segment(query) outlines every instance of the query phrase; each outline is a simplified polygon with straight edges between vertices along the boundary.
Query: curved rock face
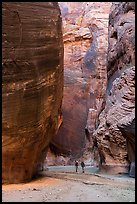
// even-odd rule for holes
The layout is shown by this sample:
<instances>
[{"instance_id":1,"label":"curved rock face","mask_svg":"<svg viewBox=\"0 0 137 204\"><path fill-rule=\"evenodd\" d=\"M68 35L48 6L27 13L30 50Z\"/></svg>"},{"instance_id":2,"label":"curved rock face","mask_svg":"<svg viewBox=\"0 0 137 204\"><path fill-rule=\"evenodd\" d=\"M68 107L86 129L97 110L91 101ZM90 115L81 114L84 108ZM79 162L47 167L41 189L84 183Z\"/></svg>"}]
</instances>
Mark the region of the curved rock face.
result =
<instances>
[{"instance_id":1,"label":"curved rock face","mask_svg":"<svg viewBox=\"0 0 137 204\"><path fill-rule=\"evenodd\" d=\"M95 126L95 122L96 114L94 113L99 113L103 103L106 87L107 78L106 61L103 59L106 59L107 50L108 34L108 23L109 11L111 2L59 2L63 18L63 28L64 50L64 93L62 110L63 116L63 123L58 133L57 137L54 137L51 143L51 149L58 154L71 155L75 157L80 157L85 150L86 146L87 140L85 132L85 128L87 124L87 118L89 114L93 123L90 127L91 132Z\"/></svg>"},{"instance_id":2,"label":"curved rock face","mask_svg":"<svg viewBox=\"0 0 137 204\"><path fill-rule=\"evenodd\" d=\"M18 3L12 2L2 2L2 65L3 63L2 72L2 147L2 177L3 183L15 183L29 181L37 172L40 165L46 157L48 145L52 138L52 136L56 134L62 121L61 108L63 92L63 51L62 28L62 24L60 12L57 2L22 2Z\"/></svg>"},{"instance_id":3,"label":"curved rock face","mask_svg":"<svg viewBox=\"0 0 137 204\"><path fill-rule=\"evenodd\" d=\"M107 92L106 105L99 118L100 122L99 126L94 135L97 141L99 151L101 159L102 167L110 170L111 165L116 168L112 168L112 173L116 172L117 173L124 172L128 172L128 160L133 163L135 159L134 155L135 143L134 144L135 138L134 130L135 110L135 59L135 2L121 2L119 3L113 3L110 14L109 19L109 32L108 63L108 75ZM127 152L127 147L128 146L128 155ZM127 141L127 146L126 147L126 139Z\"/></svg>"}]
</instances>

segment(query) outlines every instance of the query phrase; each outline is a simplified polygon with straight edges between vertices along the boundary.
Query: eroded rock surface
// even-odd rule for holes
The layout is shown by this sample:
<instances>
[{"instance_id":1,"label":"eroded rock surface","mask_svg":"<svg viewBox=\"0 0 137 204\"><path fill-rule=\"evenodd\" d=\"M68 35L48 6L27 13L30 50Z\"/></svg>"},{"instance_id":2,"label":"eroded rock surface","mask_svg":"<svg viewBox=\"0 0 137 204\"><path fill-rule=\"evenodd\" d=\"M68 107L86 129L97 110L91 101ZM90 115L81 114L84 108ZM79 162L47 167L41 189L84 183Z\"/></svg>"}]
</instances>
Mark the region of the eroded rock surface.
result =
<instances>
[{"instance_id":1,"label":"eroded rock surface","mask_svg":"<svg viewBox=\"0 0 137 204\"><path fill-rule=\"evenodd\" d=\"M130 165L129 174L131 177L135 177L135 109L133 109L131 113L124 117L119 121L117 125L120 130L125 138L126 138L127 144L128 158L130 162Z\"/></svg>"},{"instance_id":2,"label":"eroded rock surface","mask_svg":"<svg viewBox=\"0 0 137 204\"><path fill-rule=\"evenodd\" d=\"M37 172L40 165L46 157L47 149L52 136L56 134L62 121L61 107L63 92L63 51L62 28L62 24L59 7L57 2L17 2L3 2L2 5L2 85L2 179L3 183L15 183L29 181Z\"/></svg>"},{"instance_id":3,"label":"eroded rock surface","mask_svg":"<svg viewBox=\"0 0 137 204\"><path fill-rule=\"evenodd\" d=\"M63 116L63 123L59 131L57 136L54 137L51 143L51 148L54 152L58 154L62 154L70 156L79 157L85 151L87 140L85 132L85 128L87 125L87 117L91 118L92 122L87 128L92 132L96 126L95 121L97 116L101 110L106 88L107 77L106 60L107 49L108 39L108 24L109 10L112 2L59 2L63 18L63 28L64 50L64 86L63 109L62 108Z\"/></svg>"},{"instance_id":4,"label":"eroded rock surface","mask_svg":"<svg viewBox=\"0 0 137 204\"><path fill-rule=\"evenodd\" d=\"M94 136L97 140L98 148L100 154L102 167L110 170L112 165L112 173L117 172L115 173L128 172L128 167L129 161L133 164L135 161L135 135L134 131L135 113L135 52L135 2L122 2L118 3L113 3L111 9L109 19L109 36L108 59L108 67L107 65L108 72L107 95L105 108L100 115L99 119L100 123L98 128L94 134Z\"/></svg>"}]
</instances>

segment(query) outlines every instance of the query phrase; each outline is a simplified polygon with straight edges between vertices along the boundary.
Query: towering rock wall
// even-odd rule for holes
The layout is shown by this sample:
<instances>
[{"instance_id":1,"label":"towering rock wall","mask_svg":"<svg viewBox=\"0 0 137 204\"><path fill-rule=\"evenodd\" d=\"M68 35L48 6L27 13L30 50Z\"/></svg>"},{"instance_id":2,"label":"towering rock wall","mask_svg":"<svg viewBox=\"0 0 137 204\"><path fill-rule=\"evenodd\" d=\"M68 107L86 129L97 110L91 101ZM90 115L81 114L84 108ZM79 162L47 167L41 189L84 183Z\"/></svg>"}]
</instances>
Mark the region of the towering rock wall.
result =
<instances>
[{"instance_id":1,"label":"towering rock wall","mask_svg":"<svg viewBox=\"0 0 137 204\"><path fill-rule=\"evenodd\" d=\"M112 4L109 19L109 33L108 40L109 38L108 55L108 63L107 68L108 74L107 93L105 109L101 113L99 118L100 122L99 126L94 134L94 138L97 140L97 144L99 152L101 159L102 169L111 170L112 166L112 173L127 172L128 170L128 164L131 163L130 175L134 176L135 149L135 2L118 2Z\"/></svg>"},{"instance_id":2,"label":"towering rock wall","mask_svg":"<svg viewBox=\"0 0 137 204\"><path fill-rule=\"evenodd\" d=\"M52 136L56 134L62 121L61 108L63 93L63 51L62 28L62 24L60 10L57 2L7 2L3 2L2 5L2 179L3 183L15 183L28 181L36 174L40 165L46 157L48 145L52 138Z\"/></svg>"},{"instance_id":3,"label":"towering rock wall","mask_svg":"<svg viewBox=\"0 0 137 204\"><path fill-rule=\"evenodd\" d=\"M51 150L58 154L74 155L74 157L80 157L85 150L87 141L91 138L85 135L85 128L92 133L95 127L95 121L97 116L101 111L106 89L107 76L106 61L107 48L108 40L108 24L109 10L112 2L59 2L62 14L63 20L63 28L64 50L64 84L63 111L63 123L59 131L57 136L54 137L51 143ZM87 124L87 118L88 116L88 121L92 120L92 124L88 122Z\"/></svg>"}]
</instances>

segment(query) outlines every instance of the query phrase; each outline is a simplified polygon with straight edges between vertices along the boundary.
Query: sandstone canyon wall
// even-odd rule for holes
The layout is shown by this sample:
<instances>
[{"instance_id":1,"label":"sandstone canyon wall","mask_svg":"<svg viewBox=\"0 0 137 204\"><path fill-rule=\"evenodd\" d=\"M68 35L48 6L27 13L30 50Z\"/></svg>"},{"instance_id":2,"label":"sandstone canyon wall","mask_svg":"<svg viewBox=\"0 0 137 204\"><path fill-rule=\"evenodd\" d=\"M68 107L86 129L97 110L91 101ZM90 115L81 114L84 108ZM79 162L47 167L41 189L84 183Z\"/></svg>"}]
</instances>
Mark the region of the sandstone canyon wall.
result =
<instances>
[{"instance_id":1,"label":"sandstone canyon wall","mask_svg":"<svg viewBox=\"0 0 137 204\"><path fill-rule=\"evenodd\" d=\"M57 135L53 139L50 146L52 151L58 155L68 155L70 158L73 157L77 158L82 156L86 149L91 136L89 136L89 131L91 135L96 125L96 118L99 114L102 109L102 103L103 105L106 90L107 74L106 62L106 58L108 43L108 24L109 10L112 2L59 2L62 14L63 22L64 55L64 92L62 112L63 112L63 123ZM48 157L52 157L50 153ZM88 131L87 135L84 133ZM87 117L88 119L88 125L87 122Z\"/></svg>"},{"instance_id":2,"label":"sandstone canyon wall","mask_svg":"<svg viewBox=\"0 0 137 204\"><path fill-rule=\"evenodd\" d=\"M52 136L56 134L62 121L61 107L63 94L63 51L62 28L62 21L59 7L57 2L7 2L3 2L2 5L2 179L3 183L15 183L28 181L37 173L39 166L45 158L47 153L47 149Z\"/></svg>"},{"instance_id":3,"label":"sandstone canyon wall","mask_svg":"<svg viewBox=\"0 0 137 204\"><path fill-rule=\"evenodd\" d=\"M100 115L99 119L100 123L97 129L94 133L94 137L97 141L98 148L101 159L101 168L110 171L112 170L112 173L128 172L128 166L130 163L130 176L135 176L135 2L118 2L112 4L109 17L109 34L108 38L109 42L108 47L108 56L107 58L108 62L107 69L108 75L107 92L106 103L105 108Z\"/></svg>"}]
</instances>

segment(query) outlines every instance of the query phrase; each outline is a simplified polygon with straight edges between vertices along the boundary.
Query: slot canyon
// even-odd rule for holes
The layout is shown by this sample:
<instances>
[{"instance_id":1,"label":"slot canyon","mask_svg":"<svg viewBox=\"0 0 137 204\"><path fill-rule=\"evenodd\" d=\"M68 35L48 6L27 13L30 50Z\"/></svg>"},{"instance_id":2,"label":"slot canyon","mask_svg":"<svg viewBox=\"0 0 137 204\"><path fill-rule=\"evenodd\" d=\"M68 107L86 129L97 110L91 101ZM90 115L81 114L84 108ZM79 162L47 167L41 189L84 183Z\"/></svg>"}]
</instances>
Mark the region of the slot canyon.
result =
<instances>
[{"instance_id":1,"label":"slot canyon","mask_svg":"<svg viewBox=\"0 0 137 204\"><path fill-rule=\"evenodd\" d=\"M31 182L41 171L48 172L48 167L69 166L75 166L75 160L84 161L87 167L96 167L101 174L114 175L126 174L130 178L135 178L135 2L2 2L2 184L18 184Z\"/></svg>"}]
</instances>

